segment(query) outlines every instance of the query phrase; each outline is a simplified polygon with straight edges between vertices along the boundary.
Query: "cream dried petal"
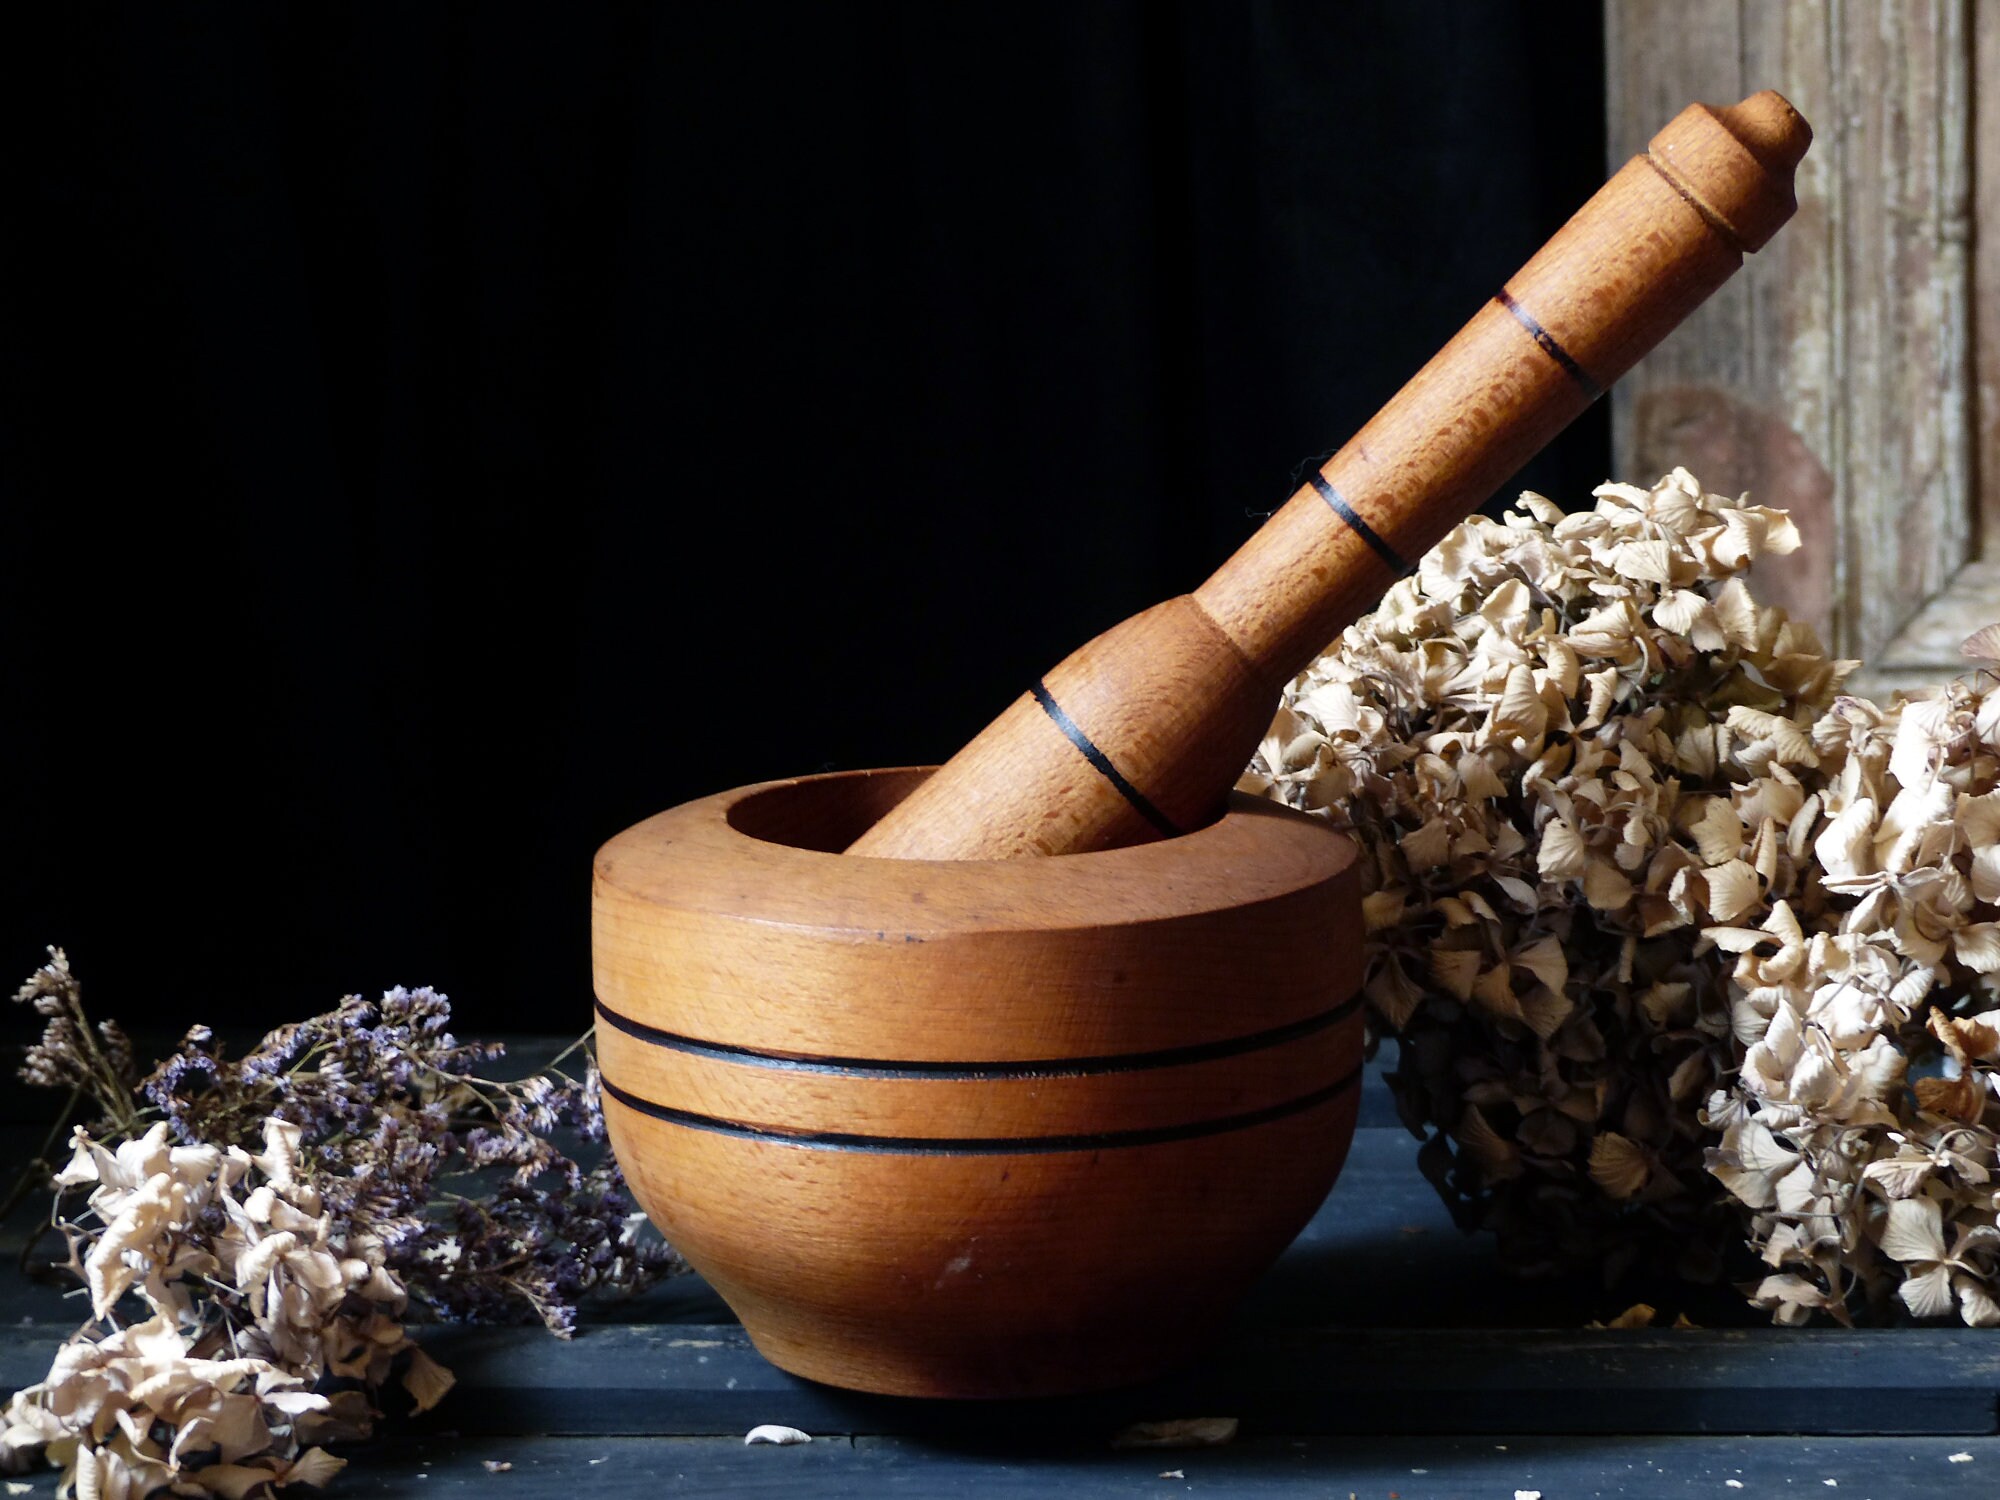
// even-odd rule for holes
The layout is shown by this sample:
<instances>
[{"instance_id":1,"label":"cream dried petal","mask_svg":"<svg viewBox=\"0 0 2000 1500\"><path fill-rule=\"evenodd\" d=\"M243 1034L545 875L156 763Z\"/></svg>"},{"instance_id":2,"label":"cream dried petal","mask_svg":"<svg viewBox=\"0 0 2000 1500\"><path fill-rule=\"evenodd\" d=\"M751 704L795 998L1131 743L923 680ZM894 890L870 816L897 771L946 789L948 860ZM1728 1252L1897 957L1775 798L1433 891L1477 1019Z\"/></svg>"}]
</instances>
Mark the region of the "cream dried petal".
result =
<instances>
[{"instance_id":1,"label":"cream dried petal","mask_svg":"<svg viewBox=\"0 0 2000 1500\"><path fill-rule=\"evenodd\" d=\"M1682 1060L1669 1076L1668 1087L1669 1096L1678 1103L1684 1103L1697 1097L1706 1091L1713 1077L1713 1070L1708 1055L1703 1051L1694 1051Z\"/></svg>"},{"instance_id":2,"label":"cream dried petal","mask_svg":"<svg viewBox=\"0 0 2000 1500\"><path fill-rule=\"evenodd\" d=\"M1904 704L1898 723L1888 767L1890 775L1906 790L1929 786L1935 776L1953 706L1949 697L1941 694L1927 699L1915 699Z\"/></svg>"},{"instance_id":3,"label":"cream dried petal","mask_svg":"<svg viewBox=\"0 0 2000 1500\"><path fill-rule=\"evenodd\" d=\"M1743 953L1760 943L1771 941L1770 934L1756 928L1724 927L1703 928L1702 937L1727 952Z\"/></svg>"},{"instance_id":4,"label":"cream dried petal","mask_svg":"<svg viewBox=\"0 0 2000 1500\"><path fill-rule=\"evenodd\" d=\"M1751 843L1748 860L1758 876L1767 886L1775 883L1779 875L1779 863L1783 847L1783 838L1775 818L1765 817Z\"/></svg>"},{"instance_id":5,"label":"cream dried petal","mask_svg":"<svg viewBox=\"0 0 2000 1500\"><path fill-rule=\"evenodd\" d=\"M1765 1277L1759 1284L1752 1298L1756 1304L1773 1310L1775 1321L1787 1324L1803 1323L1811 1310L1827 1307L1828 1299L1822 1288L1796 1273L1782 1273Z\"/></svg>"},{"instance_id":6,"label":"cream dried petal","mask_svg":"<svg viewBox=\"0 0 2000 1500\"><path fill-rule=\"evenodd\" d=\"M1978 796L1962 795L1957 798L1952 820L1968 847L1976 851L2000 845L2000 791Z\"/></svg>"},{"instance_id":7,"label":"cream dried petal","mask_svg":"<svg viewBox=\"0 0 2000 1500\"><path fill-rule=\"evenodd\" d=\"M1934 1199L1918 1197L1893 1201L1888 1205L1887 1214L1879 1239L1879 1245L1884 1254L1904 1263L1942 1261L1947 1253L1941 1225L1940 1205Z\"/></svg>"},{"instance_id":8,"label":"cream dried petal","mask_svg":"<svg viewBox=\"0 0 2000 1500\"><path fill-rule=\"evenodd\" d=\"M1930 1077L1917 1079L1912 1087L1920 1107L1924 1110L1969 1124L1977 1123L1983 1117L1986 1100L1985 1092L1976 1075L1962 1075L1955 1078Z\"/></svg>"},{"instance_id":9,"label":"cream dried petal","mask_svg":"<svg viewBox=\"0 0 2000 1500\"><path fill-rule=\"evenodd\" d=\"M1492 589L1480 603L1476 612L1480 617L1494 624L1514 623L1525 619L1532 607L1532 595L1524 582L1517 578L1508 578Z\"/></svg>"},{"instance_id":10,"label":"cream dried petal","mask_svg":"<svg viewBox=\"0 0 2000 1500\"><path fill-rule=\"evenodd\" d=\"M1589 860L1584 874L1583 889L1586 902L1596 910L1610 912L1619 911L1630 905L1635 889L1632 882L1611 861L1594 857Z\"/></svg>"},{"instance_id":11,"label":"cream dried petal","mask_svg":"<svg viewBox=\"0 0 2000 1500\"><path fill-rule=\"evenodd\" d=\"M1922 1318L1941 1317L1953 1312L1954 1300L1950 1283L1950 1268L1942 1264L1933 1264L1921 1272L1907 1277L1898 1289L1898 1296L1915 1316ZM1899 1203L1891 1207L1907 1206Z\"/></svg>"},{"instance_id":12,"label":"cream dried petal","mask_svg":"<svg viewBox=\"0 0 2000 1500\"><path fill-rule=\"evenodd\" d=\"M297 1236L290 1232L279 1232L267 1236L238 1259L234 1274L235 1284L240 1289L248 1288L264 1279L278 1262L292 1252L298 1245Z\"/></svg>"},{"instance_id":13,"label":"cream dried petal","mask_svg":"<svg viewBox=\"0 0 2000 1500\"><path fill-rule=\"evenodd\" d=\"M1970 660L2000 665L2000 623L1987 625L1974 632L1961 643L1960 651L1963 656Z\"/></svg>"},{"instance_id":14,"label":"cream dried petal","mask_svg":"<svg viewBox=\"0 0 2000 1500\"><path fill-rule=\"evenodd\" d=\"M1366 932L1373 933L1395 927L1402 921L1407 907L1408 893L1400 889L1385 889L1372 892L1362 898L1362 909Z\"/></svg>"},{"instance_id":15,"label":"cream dried petal","mask_svg":"<svg viewBox=\"0 0 2000 1500\"><path fill-rule=\"evenodd\" d=\"M1726 721L1730 728L1758 741L1769 742L1772 755L1785 764L1810 767L1818 765L1818 756L1807 733L1791 720L1780 715L1739 705L1730 708Z\"/></svg>"},{"instance_id":16,"label":"cream dried petal","mask_svg":"<svg viewBox=\"0 0 2000 1500\"><path fill-rule=\"evenodd\" d=\"M110 1222L85 1257L85 1273L92 1300L93 1318L103 1319L141 1274L139 1263L147 1258L147 1250L174 1220L176 1201L184 1192L167 1173L161 1171L125 1199L114 1219Z\"/></svg>"},{"instance_id":17,"label":"cream dried petal","mask_svg":"<svg viewBox=\"0 0 2000 1500\"><path fill-rule=\"evenodd\" d=\"M91 1136L84 1126L79 1125L72 1128L72 1156L70 1162L52 1179L55 1186L66 1188L99 1181L98 1167Z\"/></svg>"},{"instance_id":18,"label":"cream dried petal","mask_svg":"<svg viewBox=\"0 0 2000 1500\"><path fill-rule=\"evenodd\" d=\"M1590 865L1589 854L1581 836L1573 825L1564 818L1554 817L1542 830L1540 847L1537 854L1537 870L1545 879L1564 880L1580 877Z\"/></svg>"},{"instance_id":19,"label":"cream dried petal","mask_svg":"<svg viewBox=\"0 0 2000 1500\"><path fill-rule=\"evenodd\" d=\"M1665 1027L1678 1021L1691 1010L1692 986L1685 982L1660 981L1653 984L1640 997L1641 1008L1656 1027ZM1759 1035L1762 1029L1760 1017Z\"/></svg>"},{"instance_id":20,"label":"cream dried petal","mask_svg":"<svg viewBox=\"0 0 2000 1500\"><path fill-rule=\"evenodd\" d=\"M1481 955L1475 950L1448 950L1436 949L1429 954L1430 976L1459 1001L1464 1002L1472 999L1473 987L1479 975Z\"/></svg>"},{"instance_id":21,"label":"cream dried petal","mask_svg":"<svg viewBox=\"0 0 2000 1500\"><path fill-rule=\"evenodd\" d=\"M1466 798L1475 802L1490 801L1505 795L1507 790L1505 784L1495 772L1487 757L1482 754L1469 754L1462 758L1457 767L1462 791Z\"/></svg>"},{"instance_id":22,"label":"cream dried petal","mask_svg":"<svg viewBox=\"0 0 2000 1500\"><path fill-rule=\"evenodd\" d=\"M1894 983L1887 995L1888 1003L1903 1013L1904 1018L1927 997L1935 982L1935 970L1926 966L1914 966Z\"/></svg>"},{"instance_id":23,"label":"cream dried petal","mask_svg":"<svg viewBox=\"0 0 2000 1500\"><path fill-rule=\"evenodd\" d=\"M1536 687L1532 671L1525 665L1516 665L1509 672L1499 699L1488 721L1489 731L1494 735L1532 740L1541 735L1547 726L1548 712Z\"/></svg>"},{"instance_id":24,"label":"cream dried petal","mask_svg":"<svg viewBox=\"0 0 2000 1500\"><path fill-rule=\"evenodd\" d=\"M1762 885L1756 869L1738 857L1704 872L1708 890L1708 906L1711 916L1723 923L1732 923L1755 907L1763 898Z\"/></svg>"},{"instance_id":25,"label":"cream dried petal","mask_svg":"<svg viewBox=\"0 0 2000 1500\"><path fill-rule=\"evenodd\" d=\"M409 1363L403 1375L403 1383L413 1398L413 1411L420 1413L431 1409L446 1395L455 1383L456 1377L434 1359L419 1345L411 1344Z\"/></svg>"},{"instance_id":26,"label":"cream dried petal","mask_svg":"<svg viewBox=\"0 0 2000 1500\"><path fill-rule=\"evenodd\" d=\"M1969 884L1975 900L1989 905L2000 905L2000 843L1977 850L1972 857Z\"/></svg>"},{"instance_id":27,"label":"cream dried petal","mask_svg":"<svg viewBox=\"0 0 2000 1500\"><path fill-rule=\"evenodd\" d=\"M1969 1327L2000 1327L2000 1304L1989 1289L1978 1277L1960 1271L1953 1274L1953 1286L1958 1296L1960 1317Z\"/></svg>"},{"instance_id":28,"label":"cream dried petal","mask_svg":"<svg viewBox=\"0 0 2000 1500\"><path fill-rule=\"evenodd\" d=\"M1863 1180L1888 1199L1906 1199L1918 1192L1935 1169L1928 1157L1919 1156L1911 1158L1889 1158L1870 1163L1863 1171Z\"/></svg>"},{"instance_id":29,"label":"cream dried petal","mask_svg":"<svg viewBox=\"0 0 2000 1500\"><path fill-rule=\"evenodd\" d=\"M1708 799L1699 816L1689 825L1689 833L1694 839L1704 864L1717 865L1738 857L1743 851L1745 836L1745 823L1727 797L1713 797Z\"/></svg>"},{"instance_id":30,"label":"cream dried petal","mask_svg":"<svg viewBox=\"0 0 2000 1500\"><path fill-rule=\"evenodd\" d=\"M1699 623L1706 623L1713 627L1714 613L1712 604L1700 594L1689 590L1675 590L1665 593L1653 607L1653 618L1656 624L1676 635L1686 636L1691 634ZM1720 631L1716 630L1717 641L1721 640Z\"/></svg>"},{"instance_id":31,"label":"cream dried petal","mask_svg":"<svg viewBox=\"0 0 2000 1500\"><path fill-rule=\"evenodd\" d=\"M1782 1213L1801 1215L1811 1212L1820 1198L1821 1184L1813 1167L1809 1163L1802 1162L1775 1182L1776 1206Z\"/></svg>"},{"instance_id":32,"label":"cream dried petal","mask_svg":"<svg viewBox=\"0 0 2000 1500\"><path fill-rule=\"evenodd\" d=\"M1758 607L1741 578L1730 578L1719 589L1714 600L1715 616L1729 645L1748 651L1757 648L1760 634Z\"/></svg>"},{"instance_id":33,"label":"cream dried petal","mask_svg":"<svg viewBox=\"0 0 2000 1500\"><path fill-rule=\"evenodd\" d=\"M1611 561L1615 572L1620 576L1658 584L1670 584L1673 580L1672 547L1664 538L1629 542L1614 549Z\"/></svg>"},{"instance_id":34,"label":"cream dried petal","mask_svg":"<svg viewBox=\"0 0 2000 1500\"><path fill-rule=\"evenodd\" d=\"M315 1446L307 1449L288 1465L278 1482L282 1484L301 1484L322 1489L347 1465L347 1459L331 1455L323 1448Z\"/></svg>"},{"instance_id":35,"label":"cream dried petal","mask_svg":"<svg viewBox=\"0 0 2000 1500\"><path fill-rule=\"evenodd\" d=\"M1736 1152L1746 1166L1776 1178L1791 1172L1799 1161L1798 1153L1777 1139L1773 1132L1760 1121L1753 1120L1746 1123L1734 1142Z\"/></svg>"},{"instance_id":36,"label":"cream dried petal","mask_svg":"<svg viewBox=\"0 0 2000 1500\"><path fill-rule=\"evenodd\" d=\"M1978 973L1989 974L2000 972L2000 922L1985 922L1967 925L1956 930L1952 938L1953 956L1961 963Z\"/></svg>"},{"instance_id":37,"label":"cream dried petal","mask_svg":"<svg viewBox=\"0 0 2000 1500\"><path fill-rule=\"evenodd\" d=\"M1427 870L1445 865L1450 859L1450 827L1443 817L1434 817L1401 840L1399 847L1411 870Z\"/></svg>"},{"instance_id":38,"label":"cream dried petal","mask_svg":"<svg viewBox=\"0 0 2000 1500\"><path fill-rule=\"evenodd\" d=\"M1530 490L1523 490L1517 498L1518 507L1546 527L1556 525L1566 517L1561 507L1547 497Z\"/></svg>"},{"instance_id":39,"label":"cream dried petal","mask_svg":"<svg viewBox=\"0 0 2000 1500\"><path fill-rule=\"evenodd\" d=\"M1512 1143L1501 1137L1478 1107L1469 1105L1462 1113L1454 1137L1479 1166L1488 1180L1519 1175L1518 1150Z\"/></svg>"},{"instance_id":40,"label":"cream dried petal","mask_svg":"<svg viewBox=\"0 0 2000 1500\"><path fill-rule=\"evenodd\" d=\"M1589 690L1585 716L1578 727L1586 730L1598 727L1605 723L1616 704L1620 680L1618 670L1614 665L1586 675L1584 679Z\"/></svg>"},{"instance_id":41,"label":"cream dried petal","mask_svg":"<svg viewBox=\"0 0 2000 1500\"><path fill-rule=\"evenodd\" d=\"M1520 1003L1520 1010L1523 1018L1531 1030L1545 1042L1550 1041L1576 1008L1566 994L1538 983Z\"/></svg>"},{"instance_id":42,"label":"cream dried petal","mask_svg":"<svg viewBox=\"0 0 2000 1500\"><path fill-rule=\"evenodd\" d=\"M1491 1014L1511 1020L1525 1020L1519 1000L1512 987L1510 966L1504 962L1481 973L1473 987L1473 994Z\"/></svg>"},{"instance_id":43,"label":"cream dried petal","mask_svg":"<svg viewBox=\"0 0 2000 1500\"><path fill-rule=\"evenodd\" d=\"M1590 1177L1611 1197L1622 1199L1633 1197L1644 1188L1650 1171L1647 1153L1639 1144L1616 1132L1600 1131L1591 1143L1588 1166Z\"/></svg>"},{"instance_id":44,"label":"cream dried petal","mask_svg":"<svg viewBox=\"0 0 2000 1500\"><path fill-rule=\"evenodd\" d=\"M1561 941L1551 934L1535 940L1512 955L1512 962L1534 974L1550 990L1560 993L1567 987L1569 970L1568 963Z\"/></svg>"},{"instance_id":45,"label":"cream dried petal","mask_svg":"<svg viewBox=\"0 0 2000 1500\"><path fill-rule=\"evenodd\" d=\"M1841 811L1813 842L1813 853L1830 878L1841 879L1872 873L1874 868L1874 834L1878 808L1872 799L1863 796Z\"/></svg>"},{"instance_id":46,"label":"cream dried petal","mask_svg":"<svg viewBox=\"0 0 2000 1500\"><path fill-rule=\"evenodd\" d=\"M302 1128L295 1123L269 1116L262 1125L264 1148L263 1153L251 1156L251 1160L268 1179L279 1188L289 1188L294 1182L294 1168L302 1135Z\"/></svg>"}]
</instances>

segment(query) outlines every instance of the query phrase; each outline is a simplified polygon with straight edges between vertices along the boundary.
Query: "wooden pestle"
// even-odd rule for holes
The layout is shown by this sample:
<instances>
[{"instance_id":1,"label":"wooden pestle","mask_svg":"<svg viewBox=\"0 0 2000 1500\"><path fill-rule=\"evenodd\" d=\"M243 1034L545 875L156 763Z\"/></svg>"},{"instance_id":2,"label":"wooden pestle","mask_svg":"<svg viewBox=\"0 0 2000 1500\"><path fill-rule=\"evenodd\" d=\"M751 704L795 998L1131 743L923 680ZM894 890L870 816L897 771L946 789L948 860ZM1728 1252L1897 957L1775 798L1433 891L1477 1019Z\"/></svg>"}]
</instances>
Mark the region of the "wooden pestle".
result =
<instances>
[{"instance_id":1,"label":"wooden pestle","mask_svg":"<svg viewBox=\"0 0 2000 1500\"><path fill-rule=\"evenodd\" d=\"M1777 93L1765 90L1730 108L1690 105L1628 162L1402 390L1202 586L1129 619L1075 651L848 850L873 857L967 860L1079 852L1138 843L1192 829L1213 819L1269 724L1283 687L1457 522L1473 510L1769 240L1795 210L1792 176L1812 137L1806 121Z\"/></svg>"}]
</instances>

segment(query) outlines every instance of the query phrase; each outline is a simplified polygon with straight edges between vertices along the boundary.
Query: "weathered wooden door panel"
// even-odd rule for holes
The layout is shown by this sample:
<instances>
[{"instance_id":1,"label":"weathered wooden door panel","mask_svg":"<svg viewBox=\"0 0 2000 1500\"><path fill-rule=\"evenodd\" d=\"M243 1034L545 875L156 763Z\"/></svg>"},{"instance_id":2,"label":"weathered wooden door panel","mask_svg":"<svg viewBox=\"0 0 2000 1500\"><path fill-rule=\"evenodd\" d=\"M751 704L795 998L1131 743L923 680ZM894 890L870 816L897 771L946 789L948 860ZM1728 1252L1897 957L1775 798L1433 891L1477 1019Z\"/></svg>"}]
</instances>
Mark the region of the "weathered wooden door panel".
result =
<instances>
[{"instance_id":1,"label":"weathered wooden door panel","mask_svg":"<svg viewBox=\"0 0 2000 1500\"><path fill-rule=\"evenodd\" d=\"M2000 4L1944 0L1606 0L1609 147L1617 161L1641 148L1654 125L1690 99L1728 99L1775 86L1814 123L1817 139L1798 176L1800 211L1792 226L1617 388L1614 394L1614 461L1621 477L1644 479L1683 463L1713 488L1792 508L1808 543L1802 553L1761 570L1759 590L1814 621L1841 652L1869 660L1871 690L1932 680L1954 669L1958 617L1917 619L1926 605L1978 612L1993 580L1967 568L1979 551L1982 458L1996 441L1990 416L2000 368L1992 353L2000 316L1986 290L2000 285L2000 253L1973 254L1976 203L2000 204L1993 150L1975 179L1975 58L2000 59Z\"/></svg>"}]
</instances>

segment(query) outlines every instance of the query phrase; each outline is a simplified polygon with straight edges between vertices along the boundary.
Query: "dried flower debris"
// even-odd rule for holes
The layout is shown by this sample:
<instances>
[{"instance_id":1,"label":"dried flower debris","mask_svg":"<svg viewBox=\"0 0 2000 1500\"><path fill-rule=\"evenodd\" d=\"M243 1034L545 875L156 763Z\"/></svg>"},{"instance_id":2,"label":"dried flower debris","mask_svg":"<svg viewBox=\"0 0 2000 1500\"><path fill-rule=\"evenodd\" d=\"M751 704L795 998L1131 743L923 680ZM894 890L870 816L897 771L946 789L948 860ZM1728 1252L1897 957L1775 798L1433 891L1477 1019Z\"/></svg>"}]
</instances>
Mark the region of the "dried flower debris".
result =
<instances>
[{"instance_id":1,"label":"dried flower debris","mask_svg":"<svg viewBox=\"0 0 2000 1500\"><path fill-rule=\"evenodd\" d=\"M365 1435L374 1412L361 1388L381 1387L399 1356L407 1356L403 1377L421 1410L442 1395L450 1380L411 1343L400 1320L408 1299L383 1266L379 1244L339 1239L315 1192L292 1175L298 1127L271 1119L262 1151L171 1146L164 1121L109 1151L78 1126L72 1160L57 1179L63 1188L87 1187L96 1229L70 1225L99 1337L80 1336L61 1347L46 1379L11 1398L0 1435L0 1459L44 1453L79 1494L145 1496L167 1487L180 1493L244 1496L296 1482L324 1484L343 1464L316 1444ZM129 1292L151 1316L120 1326L113 1314ZM319 1388L330 1380L354 1385L329 1395Z\"/></svg>"},{"instance_id":2,"label":"dried flower debris","mask_svg":"<svg viewBox=\"0 0 2000 1500\"><path fill-rule=\"evenodd\" d=\"M443 995L398 989L272 1033L242 1059L228 1060L203 1027L142 1081L113 1028L90 1026L64 955L54 951L19 996L52 1019L23 1076L91 1096L101 1118L72 1132L70 1161L51 1176L69 1267L90 1297L90 1320L57 1350L47 1378L15 1394L0 1414L0 1467L16 1473L41 1458L64 1469L61 1492L117 1500L161 1493L257 1498L294 1483L324 1485L344 1463L319 1445L367 1437L378 1415L376 1395L397 1382L416 1412L430 1408L453 1380L406 1332L412 1317L536 1317L561 1336L573 1327L577 1298L596 1288L634 1289L679 1265L665 1245L645 1239L614 1162L586 1169L560 1152L548 1134L561 1123L602 1139L594 1066L580 1079L550 1073L499 1083L477 1072L498 1050L454 1041Z\"/></svg>"},{"instance_id":3,"label":"dried flower debris","mask_svg":"<svg viewBox=\"0 0 2000 1500\"><path fill-rule=\"evenodd\" d=\"M1795 550L1798 536L1783 513L1707 493L1682 469L1650 488L1605 484L1591 512L1569 515L1532 493L1501 521L1467 521L1292 685L1244 785L1348 827L1362 847L1369 949L1366 993L1378 1025L1402 1044L1392 1083L1407 1122L1427 1141L1420 1160L1463 1224L1494 1229L1509 1263L1530 1273L1665 1257L1682 1275L1708 1279L1746 1238L1771 1270L1751 1294L1781 1321L1882 1310L1892 1294L1910 1314L2000 1322L1994 1101L2000 1082L2000 698L1992 672L1884 708L1838 692L1853 663L1830 659L1808 628L1755 601L1743 575L1760 556ZM1996 652L1989 629L1966 646L1975 661Z\"/></svg>"},{"instance_id":4,"label":"dried flower debris","mask_svg":"<svg viewBox=\"0 0 2000 1500\"><path fill-rule=\"evenodd\" d=\"M808 1443L812 1441L811 1435L798 1428L779 1424L760 1424L750 1429L743 1440L745 1445L773 1445L788 1446Z\"/></svg>"},{"instance_id":5,"label":"dried flower debris","mask_svg":"<svg viewBox=\"0 0 2000 1500\"><path fill-rule=\"evenodd\" d=\"M1952 1317L1976 1327L2000 1323L2000 1229L1995 1227L2000 1026L2000 692L1976 678L1886 708L1844 697L1812 727L1818 766L1795 824L1811 839L1813 878L1752 924L1713 928L1707 938L1734 955L1732 1029L1746 1050L1736 1085L1711 1096L1705 1118L1723 1132L1710 1166L1750 1213L1749 1238L1770 1270L1752 1295L1781 1322L1801 1322L1816 1310L1845 1322L1861 1309L1881 1316L1892 1296L1913 1317Z\"/></svg>"}]
</instances>

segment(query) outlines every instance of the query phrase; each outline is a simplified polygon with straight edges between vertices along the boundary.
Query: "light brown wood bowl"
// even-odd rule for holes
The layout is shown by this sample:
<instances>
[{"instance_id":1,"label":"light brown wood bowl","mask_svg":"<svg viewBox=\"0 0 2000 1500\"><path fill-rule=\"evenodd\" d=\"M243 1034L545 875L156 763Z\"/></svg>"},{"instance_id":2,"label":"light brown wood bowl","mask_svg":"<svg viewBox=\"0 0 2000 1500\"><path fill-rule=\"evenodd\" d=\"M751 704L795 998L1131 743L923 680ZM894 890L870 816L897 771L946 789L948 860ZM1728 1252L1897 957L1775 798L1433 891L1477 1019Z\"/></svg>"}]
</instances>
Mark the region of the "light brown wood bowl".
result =
<instances>
[{"instance_id":1,"label":"light brown wood bowl","mask_svg":"<svg viewBox=\"0 0 2000 1500\"><path fill-rule=\"evenodd\" d=\"M913 1396L986 1397L1066 1393L1143 1379L1189 1359L1314 1212L1335 1179L1351 1139L1359 1093L1361 924L1352 845L1319 821L1239 795L1216 822L1177 839L1039 860L930 862L836 854L929 775L922 769L843 773L747 787L674 808L616 836L596 858L592 919L599 1050L611 1140L641 1205L737 1313L759 1350L785 1370L839 1386Z\"/></svg>"}]
</instances>

